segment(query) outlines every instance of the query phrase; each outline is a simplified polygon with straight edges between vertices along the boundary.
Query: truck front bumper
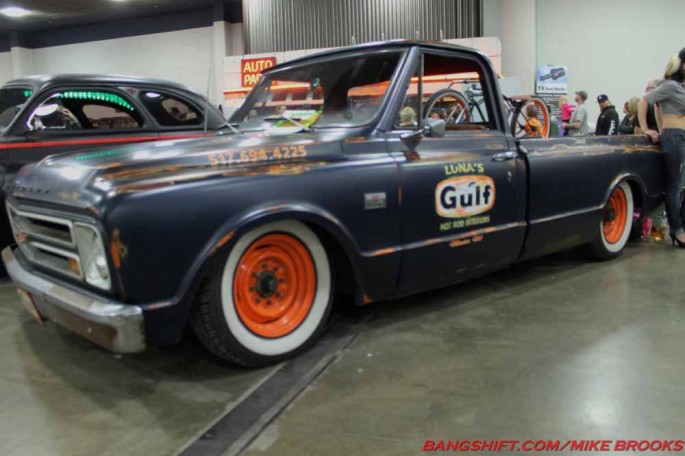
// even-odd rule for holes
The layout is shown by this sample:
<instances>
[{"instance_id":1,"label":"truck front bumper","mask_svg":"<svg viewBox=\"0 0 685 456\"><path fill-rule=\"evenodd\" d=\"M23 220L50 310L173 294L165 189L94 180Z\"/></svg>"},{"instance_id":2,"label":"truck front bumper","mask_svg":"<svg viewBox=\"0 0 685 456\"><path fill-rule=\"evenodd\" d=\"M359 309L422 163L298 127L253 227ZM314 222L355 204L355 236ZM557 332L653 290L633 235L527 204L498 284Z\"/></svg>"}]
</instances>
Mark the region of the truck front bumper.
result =
<instances>
[{"instance_id":1,"label":"truck front bumper","mask_svg":"<svg viewBox=\"0 0 685 456\"><path fill-rule=\"evenodd\" d=\"M139 307L100 298L86 292L73 290L29 271L17 260L11 246L2 250L2 259L9 276L18 288L22 302L38 319L52 321L108 350L119 353L136 353L144 350L146 346L143 310Z\"/></svg>"}]
</instances>

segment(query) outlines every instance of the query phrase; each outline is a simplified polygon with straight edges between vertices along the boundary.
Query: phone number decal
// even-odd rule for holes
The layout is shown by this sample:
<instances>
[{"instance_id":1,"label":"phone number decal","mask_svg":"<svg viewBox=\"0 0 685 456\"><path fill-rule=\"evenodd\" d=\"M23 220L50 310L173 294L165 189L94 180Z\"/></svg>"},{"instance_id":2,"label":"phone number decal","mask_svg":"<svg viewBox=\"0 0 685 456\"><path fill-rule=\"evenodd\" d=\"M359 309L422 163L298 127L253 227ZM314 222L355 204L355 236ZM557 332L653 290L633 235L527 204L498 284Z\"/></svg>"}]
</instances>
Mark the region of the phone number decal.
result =
<instances>
[{"instance_id":1,"label":"phone number decal","mask_svg":"<svg viewBox=\"0 0 685 456\"><path fill-rule=\"evenodd\" d=\"M305 158L308 154L306 147L302 145L297 146L284 146L267 149L254 149L235 151L229 151L208 155L209 164L214 167L237 164L282 160Z\"/></svg>"}]
</instances>

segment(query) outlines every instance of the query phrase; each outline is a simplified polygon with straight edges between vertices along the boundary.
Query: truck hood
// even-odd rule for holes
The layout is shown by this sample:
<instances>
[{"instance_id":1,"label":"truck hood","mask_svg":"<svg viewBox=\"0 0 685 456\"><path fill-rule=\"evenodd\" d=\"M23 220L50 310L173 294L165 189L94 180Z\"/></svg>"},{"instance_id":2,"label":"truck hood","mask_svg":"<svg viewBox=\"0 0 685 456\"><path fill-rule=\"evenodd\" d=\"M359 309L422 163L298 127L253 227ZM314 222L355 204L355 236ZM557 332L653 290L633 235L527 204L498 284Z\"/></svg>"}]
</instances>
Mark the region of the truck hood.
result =
<instances>
[{"instance_id":1,"label":"truck hood","mask_svg":"<svg viewBox=\"0 0 685 456\"><path fill-rule=\"evenodd\" d=\"M49 157L35 165L23 168L16 176L14 184L7 190L13 197L51 203L64 204L91 209L104 199L122 194L152 191L185 183L214 178L237 176L251 176L269 174L299 174L311 167L343 159L341 141L352 135L348 132L328 132L300 133L287 135L253 134L223 136L201 139L136 144L107 149L99 149Z\"/></svg>"}]
</instances>

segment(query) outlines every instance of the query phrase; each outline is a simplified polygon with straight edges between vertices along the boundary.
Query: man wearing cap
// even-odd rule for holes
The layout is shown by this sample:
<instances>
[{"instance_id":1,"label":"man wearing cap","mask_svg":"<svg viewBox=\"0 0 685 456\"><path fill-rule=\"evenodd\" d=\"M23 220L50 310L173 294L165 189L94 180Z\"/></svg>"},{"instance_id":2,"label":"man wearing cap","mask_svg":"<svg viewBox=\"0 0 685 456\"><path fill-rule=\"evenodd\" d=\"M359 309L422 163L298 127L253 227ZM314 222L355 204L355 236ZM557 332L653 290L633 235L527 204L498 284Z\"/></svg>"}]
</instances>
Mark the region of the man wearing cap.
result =
<instances>
[{"instance_id":1,"label":"man wearing cap","mask_svg":"<svg viewBox=\"0 0 685 456\"><path fill-rule=\"evenodd\" d=\"M562 124L562 128L567 129L569 136L582 136L587 134L588 130L588 117L587 108L584 106L588 96L586 91L579 91L575 93L575 101L577 106L572 115L570 121Z\"/></svg>"},{"instance_id":2,"label":"man wearing cap","mask_svg":"<svg viewBox=\"0 0 685 456\"><path fill-rule=\"evenodd\" d=\"M607 95L603 94L597 97L597 101L601 110L601 112L598 118L595 133L595 135L614 135L618 134L619 117L614 106L611 103Z\"/></svg>"}]
</instances>

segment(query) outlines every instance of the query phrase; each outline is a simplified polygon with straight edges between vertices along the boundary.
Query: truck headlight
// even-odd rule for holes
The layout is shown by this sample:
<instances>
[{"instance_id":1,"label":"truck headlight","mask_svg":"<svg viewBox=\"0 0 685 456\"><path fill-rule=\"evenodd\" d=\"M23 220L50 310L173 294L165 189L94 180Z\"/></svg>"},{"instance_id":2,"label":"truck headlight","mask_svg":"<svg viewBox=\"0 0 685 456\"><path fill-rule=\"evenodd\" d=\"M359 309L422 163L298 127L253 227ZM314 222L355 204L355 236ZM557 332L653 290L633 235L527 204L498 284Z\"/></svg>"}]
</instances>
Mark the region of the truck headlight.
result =
<instances>
[{"instance_id":1,"label":"truck headlight","mask_svg":"<svg viewBox=\"0 0 685 456\"><path fill-rule=\"evenodd\" d=\"M89 225L78 223L74 225L74 235L77 246L82 267L83 276L87 283L101 289L107 290L111 290L111 279L105 249L99 232L93 227Z\"/></svg>"}]
</instances>

